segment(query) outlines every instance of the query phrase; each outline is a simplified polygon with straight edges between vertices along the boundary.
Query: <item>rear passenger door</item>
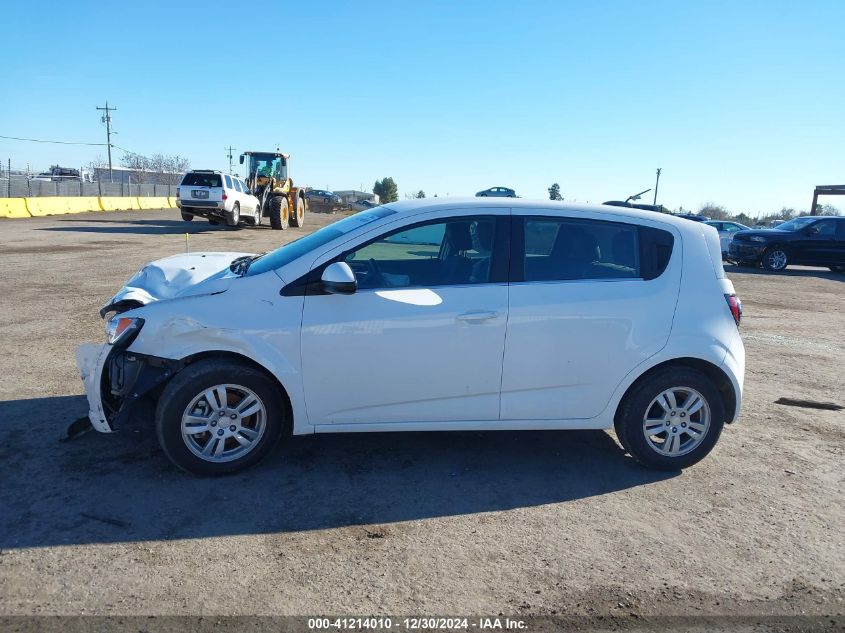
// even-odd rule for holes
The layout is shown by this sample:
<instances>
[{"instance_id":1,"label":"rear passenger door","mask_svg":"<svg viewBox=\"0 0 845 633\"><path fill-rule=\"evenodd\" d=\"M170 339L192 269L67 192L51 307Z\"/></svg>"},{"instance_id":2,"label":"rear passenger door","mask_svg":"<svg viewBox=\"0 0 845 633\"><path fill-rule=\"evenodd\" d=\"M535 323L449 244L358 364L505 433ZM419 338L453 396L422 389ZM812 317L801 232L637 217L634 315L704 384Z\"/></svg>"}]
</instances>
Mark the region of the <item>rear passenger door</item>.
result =
<instances>
[{"instance_id":1,"label":"rear passenger door","mask_svg":"<svg viewBox=\"0 0 845 633\"><path fill-rule=\"evenodd\" d=\"M508 320L503 369L500 418L506 420L590 419L602 412L619 383L636 366L660 350L668 340L679 289L681 265L675 230L665 225L640 226L620 221L565 217L538 209L535 213L514 209Z\"/></svg>"}]
</instances>

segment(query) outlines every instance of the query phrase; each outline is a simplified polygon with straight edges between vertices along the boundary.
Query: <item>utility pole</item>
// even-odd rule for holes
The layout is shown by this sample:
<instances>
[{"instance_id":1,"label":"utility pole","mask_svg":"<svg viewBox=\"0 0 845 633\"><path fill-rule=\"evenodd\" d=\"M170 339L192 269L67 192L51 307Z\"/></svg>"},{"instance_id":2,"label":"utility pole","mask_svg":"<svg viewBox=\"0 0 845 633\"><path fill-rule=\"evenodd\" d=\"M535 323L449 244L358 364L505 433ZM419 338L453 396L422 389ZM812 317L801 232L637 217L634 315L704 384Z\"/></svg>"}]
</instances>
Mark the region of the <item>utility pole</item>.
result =
<instances>
[{"instance_id":1,"label":"utility pole","mask_svg":"<svg viewBox=\"0 0 845 633\"><path fill-rule=\"evenodd\" d=\"M106 101L105 107L96 107L97 110L100 110L105 112L101 118L101 122L105 123L107 130L107 145L109 168L109 176L110 182L113 182L111 144L110 140L111 132L111 116L110 112L116 111L117 107L110 107Z\"/></svg>"},{"instance_id":2,"label":"utility pole","mask_svg":"<svg viewBox=\"0 0 845 633\"><path fill-rule=\"evenodd\" d=\"M228 151L227 155L229 160L229 173L233 173L233 152L235 148L231 146L228 147L223 149Z\"/></svg>"},{"instance_id":3,"label":"utility pole","mask_svg":"<svg viewBox=\"0 0 845 633\"><path fill-rule=\"evenodd\" d=\"M657 200L659 180L662 170L661 168L657 168L656 173L656 182L654 192L654 201L653 203L655 207L657 203Z\"/></svg>"}]
</instances>

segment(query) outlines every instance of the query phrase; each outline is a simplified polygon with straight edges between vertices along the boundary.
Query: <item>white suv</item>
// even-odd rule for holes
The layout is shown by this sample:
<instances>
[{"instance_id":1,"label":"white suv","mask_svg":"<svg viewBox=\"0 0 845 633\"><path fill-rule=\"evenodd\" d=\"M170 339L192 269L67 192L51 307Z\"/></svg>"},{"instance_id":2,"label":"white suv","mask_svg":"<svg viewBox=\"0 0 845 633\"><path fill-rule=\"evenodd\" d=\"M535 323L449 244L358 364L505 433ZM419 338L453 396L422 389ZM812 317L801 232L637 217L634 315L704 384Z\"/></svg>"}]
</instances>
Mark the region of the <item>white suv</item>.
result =
<instances>
[{"instance_id":1,"label":"white suv","mask_svg":"<svg viewBox=\"0 0 845 633\"><path fill-rule=\"evenodd\" d=\"M142 396L156 401L155 426L164 452L177 466L194 473L222 475L259 461L284 434L384 431L615 429L621 444L637 461L660 470L689 467L711 451L725 424L738 419L746 358L738 329L742 308L723 269L717 231L701 223L633 209L508 199L403 201L352 215L267 254L197 253L174 256L146 265L100 312L116 312L107 324L108 344L83 346L76 353L88 396L91 425L105 433L120 428Z\"/></svg>"},{"instance_id":2,"label":"white suv","mask_svg":"<svg viewBox=\"0 0 845 633\"><path fill-rule=\"evenodd\" d=\"M202 216L207 218L211 224L218 224L222 222L231 227L236 227L242 220L254 226L260 225L262 218L258 199L250 193L246 184L236 176L213 170L194 170L186 173L177 190L177 205L180 209L183 220L192 221L195 216Z\"/></svg>"}]
</instances>

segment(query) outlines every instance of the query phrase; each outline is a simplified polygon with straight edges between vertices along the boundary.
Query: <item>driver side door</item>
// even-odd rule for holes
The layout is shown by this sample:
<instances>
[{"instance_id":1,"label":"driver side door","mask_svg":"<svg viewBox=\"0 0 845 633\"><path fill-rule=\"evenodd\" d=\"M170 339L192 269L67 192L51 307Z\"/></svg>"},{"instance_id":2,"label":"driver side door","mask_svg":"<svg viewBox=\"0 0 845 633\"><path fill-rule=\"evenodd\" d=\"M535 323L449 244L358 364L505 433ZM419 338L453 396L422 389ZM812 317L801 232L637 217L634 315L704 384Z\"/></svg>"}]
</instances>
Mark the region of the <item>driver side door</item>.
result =
<instances>
[{"instance_id":1,"label":"driver side door","mask_svg":"<svg viewBox=\"0 0 845 633\"><path fill-rule=\"evenodd\" d=\"M334 261L346 261L355 273L358 288L352 295L312 293L305 297L301 332L303 378L309 421L315 425L425 423L498 420L501 376L508 303L507 267L509 254L508 215L458 216L437 219L393 230L334 256L315 271Z\"/></svg>"}]
</instances>

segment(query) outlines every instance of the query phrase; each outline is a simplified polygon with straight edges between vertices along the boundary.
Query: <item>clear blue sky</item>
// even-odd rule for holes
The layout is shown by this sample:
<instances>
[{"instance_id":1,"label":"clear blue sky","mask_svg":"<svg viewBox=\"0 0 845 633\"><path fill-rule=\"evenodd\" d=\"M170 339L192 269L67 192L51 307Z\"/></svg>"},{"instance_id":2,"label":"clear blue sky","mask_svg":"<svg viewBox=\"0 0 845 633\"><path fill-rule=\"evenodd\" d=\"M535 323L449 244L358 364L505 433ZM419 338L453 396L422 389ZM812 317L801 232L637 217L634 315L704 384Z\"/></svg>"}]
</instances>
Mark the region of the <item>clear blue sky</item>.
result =
<instances>
[{"instance_id":1,"label":"clear blue sky","mask_svg":"<svg viewBox=\"0 0 845 633\"><path fill-rule=\"evenodd\" d=\"M94 107L107 99L116 106L114 143L142 154L171 153L186 156L194 168L226 168L225 145L239 149L281 149L292 154L292 175L297 183L337 189L371 188L374 179L392 175L401 190L464 196L497 184L512 186L525 198L547 197L546 187L558 181L566 199L597 202L625 197L654 185L655 168L663 167L658 202L693 209L710 200L735 211L768 212L786 206L807 209L816 184L845 184L845 1L547 1L429 1L165 2L129 4L101 2L6 3L0 53L0 135L103 143L105 134ZM17 166L82 165L106 148L33 144L0 139L0 158Z\"/></svg>"}]
</instances>

